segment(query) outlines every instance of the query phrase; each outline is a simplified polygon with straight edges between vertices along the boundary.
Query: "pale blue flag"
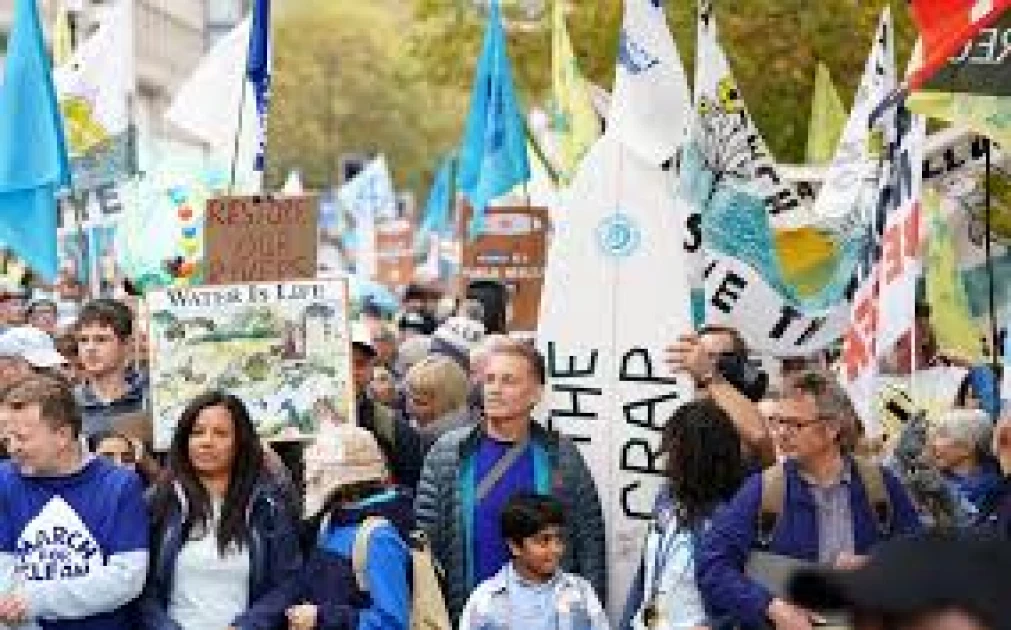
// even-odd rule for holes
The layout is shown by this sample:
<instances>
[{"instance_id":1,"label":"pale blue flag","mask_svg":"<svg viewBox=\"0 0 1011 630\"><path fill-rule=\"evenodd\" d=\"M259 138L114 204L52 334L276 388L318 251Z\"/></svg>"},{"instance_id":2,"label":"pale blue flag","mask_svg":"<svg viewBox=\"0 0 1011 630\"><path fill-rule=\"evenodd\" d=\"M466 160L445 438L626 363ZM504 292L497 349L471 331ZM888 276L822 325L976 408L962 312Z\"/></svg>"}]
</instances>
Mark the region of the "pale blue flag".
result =
<instances>
[{"instance_id":1,"label":"pale blue flag","mask_svg":"<svg viewBox=\"0 0 1011 630\"><path fill-rule=\"evenodd\" d=\"M57 191L70 186L70 169L62 122L35 0L16 0L4 74L0 88L0 241L26 262L34 271L48 281L55 280L58 268L57 237Z\"/></svg>"},{"instance_id":2,"label":"pale blue flag","mask_svg":"<svg viewBox=\"0 0 1011 630\"><path fill-rule=\"evenodd\" d=\"M451 213L453 192L452 187L452 175L454 158L448 156L443 162L435 176L426 205L425 212L416 237L418 247L431 234L442 234L448 227Z\"/></svg>"},{"instance_id":3,"label":"pale blue flag","mask_svg":"<svg viewBox=\"0 0 1011 630\"><path fill-rule=\"evenodd\" d=\"M473 218L470 227L471 237L476 236L482 229L485 209L490 201L509 192L516 186L531 179L524 123L516 97L500 12L497 0L493 0L483 44L483 48L476 72L464 139L460 151L458 186L473 207Z\"/></svg>"}]
</instances>

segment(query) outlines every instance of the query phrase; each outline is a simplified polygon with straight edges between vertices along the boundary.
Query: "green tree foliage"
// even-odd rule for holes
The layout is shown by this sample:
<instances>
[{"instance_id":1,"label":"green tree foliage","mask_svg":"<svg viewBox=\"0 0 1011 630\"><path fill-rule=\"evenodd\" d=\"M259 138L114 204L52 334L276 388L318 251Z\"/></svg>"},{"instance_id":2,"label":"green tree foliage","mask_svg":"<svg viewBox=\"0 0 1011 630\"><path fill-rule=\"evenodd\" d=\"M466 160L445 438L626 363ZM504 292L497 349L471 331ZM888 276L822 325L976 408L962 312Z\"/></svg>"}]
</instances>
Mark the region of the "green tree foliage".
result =
<instances>
[{"instance_id":1,"label":"green tree foliage","mask_svg":"<svg viewBox=\"0 0 1011 630\"><path fill-rule=\"evenodd\" d=\"M372 0L368 2L300 0L296 9L279 18L274 109L272 115L271 142L272 176L301 164L311 185L324 183L329 161L340 151L375 150L388 154L398 182L427 185L438 157L459 143L483 29L483 16L471 0ZM914 34L904 0L716 0L721 38L748 105L778 158L786 163L803 160L813 82L818 61L825 61L846 101L852 100L881 8L890 2L897 25L900 73L904 70ZM611 89L622 9L622 0L567 0L570 36L585 75L596 84ZM543 103L550 95L550 11L533 21L506 2L508 40L517 86L526 105ZM667 17L689 75L693 76L696 18L694 1L667 0ZM337 129L327 134L326 102L331 103Z\"/></svg>"},{"instance_id":2,"label":"green tree foliage","mask_svg":"<svg viewBox=\"0 0 1011 630\"><path fill-rule=\"evenodd\" d=\"M451 148L466 106L457 89L432 84L422 75L423 61L410 56L404 34L410 27L410 13L398 9L402 0L371 0L364 2L321 0L302 0L282 5L274 25L275 49L272 103L268 131L268 186L280 186L289 169L301 168L306 188L319 189L338 181L339 156L347 152L373 152L387 154L399 186L405 185L411 173L431 169L436 155Z\"/></svg>"}]
</instances>

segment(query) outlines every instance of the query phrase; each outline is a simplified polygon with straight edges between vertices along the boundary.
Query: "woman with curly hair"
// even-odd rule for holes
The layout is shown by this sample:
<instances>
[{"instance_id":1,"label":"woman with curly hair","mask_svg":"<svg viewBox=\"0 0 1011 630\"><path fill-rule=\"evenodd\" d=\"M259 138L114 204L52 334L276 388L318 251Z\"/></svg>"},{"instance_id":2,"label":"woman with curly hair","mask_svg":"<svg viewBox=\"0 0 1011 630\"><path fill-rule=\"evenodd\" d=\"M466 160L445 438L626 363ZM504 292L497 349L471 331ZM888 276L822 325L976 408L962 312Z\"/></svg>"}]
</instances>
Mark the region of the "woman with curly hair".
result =
<instances>
[{"instance_id":1,"label":"woman with curly hair","mask_svg":"<svg viewBox=\"0 0 1011 630\"><path fill-rule=\"evenodd\" d=\"M646 538L640 570L629 594L620 628L624 630L644 630L707 627L707 618L695 578L695 554L698 538L717 507L734 496L744 478L746 470L742 457L740 439L730 418L724 410L708 398L685 403L675 411L665 427L661 447L666 459L665 482L657 498L652 523Z\"/></svg>"}]
</instances>

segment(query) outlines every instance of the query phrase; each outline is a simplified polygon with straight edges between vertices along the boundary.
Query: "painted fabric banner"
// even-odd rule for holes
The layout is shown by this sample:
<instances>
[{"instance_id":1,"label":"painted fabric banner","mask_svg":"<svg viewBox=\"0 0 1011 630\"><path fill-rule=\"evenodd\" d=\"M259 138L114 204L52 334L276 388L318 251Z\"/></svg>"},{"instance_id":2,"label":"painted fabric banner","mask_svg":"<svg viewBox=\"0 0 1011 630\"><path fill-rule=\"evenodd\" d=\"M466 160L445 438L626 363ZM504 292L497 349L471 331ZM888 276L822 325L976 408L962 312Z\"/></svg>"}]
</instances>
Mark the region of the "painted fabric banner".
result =
<instances>
[{"instance_id":1,"label":"painted fabric banner","mask_svg":"<svg viewBox=\"0 0 1011 630\"><path fill-rule=\"evenodd\" d=\"M754 350L774 355L794 356L822 348L838 339L846 320L836 311L845 310L845 295L865 246L859 230L813 225L791 184L784 178L747 109L719 43L711 1L700 4L696 74L695 112L690 141L681 154L681 195L694 212L687 218L685 249L694 261L696 321L737 328Z\"/></svg>"},{"instance_id":2,"label":"painted fabric banner","mask_svg":"<svg viewBox=\"0 0 1011 630\"><path fill-rule=\"evenodd\" d=\"M312 437L323 423L355 422L347 284L345 280L328 280L229 285L159 290L148 295L151 379L155 448L162 451L168 447L182 410L194 396L211 389L223 389L240 397L249 409L259 435L266 438L296 439Z\"/></svg>"},{"instance_id":3,"label":"painted fabric banner","mask_svg":"<svg viewBox=\"0 0 1011 630\"><path fill-rule=\"evenodd\" d=\"M78 191L87 190L119 181L131 175L136 169L134 150L129 135L129 99L134 91L133 44L133 18L132 1L119 0L118 4L109 9L98 29L73 55L68 61L55 69L54 77L70 155L74 188Z\"/></svg>"}]
</instances>

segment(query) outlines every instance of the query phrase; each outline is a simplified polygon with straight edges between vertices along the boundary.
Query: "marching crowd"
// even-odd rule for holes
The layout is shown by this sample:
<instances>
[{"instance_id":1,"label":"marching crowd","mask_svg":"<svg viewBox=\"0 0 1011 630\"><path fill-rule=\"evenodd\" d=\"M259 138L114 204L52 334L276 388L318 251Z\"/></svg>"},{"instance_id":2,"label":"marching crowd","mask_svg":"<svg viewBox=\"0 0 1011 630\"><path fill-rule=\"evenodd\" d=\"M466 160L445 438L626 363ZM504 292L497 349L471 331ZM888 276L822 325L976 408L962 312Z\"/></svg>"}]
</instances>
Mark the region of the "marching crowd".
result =
<instances>
[{"instance_id":1,"label":"marching crowd","mask_svg":"<svg viewBox=\"0 0 1011 630\"><path fill-rule=\"evenodd\" d=\"M562 630L709 628L799 630L815 628L997 630L1011 627L1004 609L1011 583L1011 415L1002 420L992 368L962 365L933 347L927 319L885 364L894 377L905 377L946 364L954 380L950 404L928 420L915 406L879 411L901 417L894 435L868 439L827 355L785 363L782 376L771 380L748 360L748 348L733 329L711 327L670 342L667 367L692 378L697 396L674 411L663 429L664 479L642 547L640 567L620 615L606 617L608 571L603 510L595 481L577 446L533 417L546 383L544 362L533 345L506 335L500 320L473 302L455 305L413 288L392 320L366 304L351 333L357 424L338 424L308 446L263 443L243 401L227 392L209 391L187 404L166 453L153 453L141 419L150 402L144 343L129 305L108 298L91 302L61 323L57 303L6 296L0 305L0 439L4 461L0 466L0 627L109 630L384 629L428 628Z\"/></svg>"}]
</instances>

